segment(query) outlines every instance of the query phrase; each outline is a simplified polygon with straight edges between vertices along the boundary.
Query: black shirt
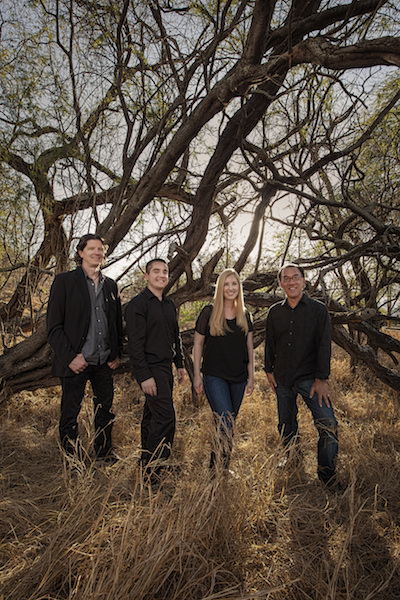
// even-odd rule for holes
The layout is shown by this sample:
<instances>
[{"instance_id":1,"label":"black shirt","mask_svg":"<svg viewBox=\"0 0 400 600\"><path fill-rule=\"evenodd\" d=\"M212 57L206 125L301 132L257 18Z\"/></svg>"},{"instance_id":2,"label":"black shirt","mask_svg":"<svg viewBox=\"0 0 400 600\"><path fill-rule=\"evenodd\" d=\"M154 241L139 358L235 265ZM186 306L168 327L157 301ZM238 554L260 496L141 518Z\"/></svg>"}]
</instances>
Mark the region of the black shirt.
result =
<instances>
[{"instance_id":1,"label":"black shirt","mask_svg":"<svg viewBox=\"0 0 400 600\"><path fill-rule=\"evenodd\" d=\"M329 314L325 305L318 301L303 295L296 307L292 309L286 300L273 305L269 310L266 323L265 362L265 371L274 373L275 379L279 382L286 385L292 385L297 381L316 378L324 380L328 378L330 371L331 345L331 326Z\"/></svg>"},{"instance_id":2,"label":"black shirt","mask_svg":"<svg viewBox=\"0 0 400 600\"><path fill-rule=\"evenodd\" d=\"M128 348L133 374L139 383L143 382L153 376L152 367L163 366L171 366L173 361L178 369L183 367L183 354L175 306L171 299L165 297L160 301L147 287L127 304L125 314L126 328L128 336Z\"/></svg>"},{"instance_id":3,"label":"black shirt","mask_svg":"<svg viewBox=\"0 0 400 600\"><path fill-rule=\"evenodd\" d=\"M243 330L236 324L236 319L231 320L227 320L227 325L230 331L227 331L225 335L219 336L213 336L210 334L209 321L213 306L211 305L204 307L197 320L195 330L205 337L203 353L202 372L207 375L211 375L225 380L231 383L241 383L247 381L248 377L248 371L247 366L249 361L247 343L247 336ZM249 332L253 330L250 315L246 311Z\"/></svg>"}]
</instances>

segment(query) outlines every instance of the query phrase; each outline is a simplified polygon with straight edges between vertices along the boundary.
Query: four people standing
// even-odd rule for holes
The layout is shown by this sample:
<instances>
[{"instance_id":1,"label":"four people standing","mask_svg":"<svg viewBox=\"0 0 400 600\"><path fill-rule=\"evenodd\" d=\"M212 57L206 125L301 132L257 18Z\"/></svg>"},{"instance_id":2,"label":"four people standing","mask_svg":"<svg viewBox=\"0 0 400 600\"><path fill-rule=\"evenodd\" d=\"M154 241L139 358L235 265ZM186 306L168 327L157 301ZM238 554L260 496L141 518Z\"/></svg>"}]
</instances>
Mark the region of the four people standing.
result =
<instances>
[{"instance_id":1,"label":"four people standing","mask_svg":"<svg viewBox=\"0 0 400 600\"><path fill-rule=\"evenodd\" d=\"M141 442L142 446L141 463L151 476L157 477L160 470L159 459L166 459L170 454L174 436L176 419L172 396L173 384L172 363L176 365L178 384L184 380L183 355L175 307L173 301L163 294L169 279L168 264L162 259L155 258L147 263L145 277L148 286L128 303L125 313L126 329L128 337L128 348L133 374L145 394L145 402L141 427Z\"/></svg>"},{"instance_id":2,"label":"four people standing","mask_svg":"<svg viewBox=\"0 0 400 600\"><path fill-rule=\"evenodd\" d=\"M102 238L94 234L86 234L79 240L75 258L78 265L74 271L58 274L55 278L51 288L47 314L47 330L49 342L54 351L52 374L61 378L62 392L59 432L62 446L67 453L74 453L78 444L78 428L77 421L87 381L91 381L95 410L95 438L94 442L96 457L114 461L111 433L114 417L111 411L113 399L113 371L118 367L122 348L122 316L120 300L116 283L101 273L101 266L105 257L105 250Z\"/></svg>"},{"instance_id":3,"label":"four people standing","mask_svg":"<svg viewBox=\"0 0 400 600\"><path fill-rule=\"evenodd\" d=\"M118 367L122 346L122 316L117 284L100 271L106 253L102 240L98 235L87 234L80 239L76 251L77 269L57 275L51 287L47 316L48 339L54 351L52 373L61 378L62 394L59 430L62 445L67 454L77 450L78 430L77 420L87 381L91 381L95 408L95 457L114 459L111 432L114 416L111 410L113 398L113 371ZM306 296L303 291L305 286L304 271L299 265L289 264L280 269L277 279L287 298L271 307L266 320L265 369L269 384L277 398L279 433L286 448L298 441L297 394L301 395L311 412L318 432L318 476L330 489L337 489L336 462L338 450L337 425L326 380L330 372L331 344L331 329L329 313L323 304ZM172 396L173 386L172 363L176 365L178 384L184 380L183 355L175 305L164 293L169 278L168 265L163 259L156 258L147 263L145 276L147 287L127 304L125 315L129 354L133 373L146 396L141 427L141 463L149 474L157 477L160 471L160 459L168 458L173 443L176 419ZM229 467L234 426L246 389L249 396L254 388L254 367L252 321L244 305L242 287L238 274L232 269L225 269L218 278L213 303L203 308L196 322L194 338L194 387L199 394L204 391L214 415L217 431L216 444L211 453L210 467Z\"/></svg>"},{"instance_id":4,"label":"four people standing","mask_svg":"<svg viewBox=\"0 0 400 600\"><path fill-rule=\"evenodd\" d=\"M296 397L300 393L311 412L318 432L318 475L321 481L332 489L337 489L336 472L336 460L338 451L337 424L332 405L330 392L326 381L330 373L331 343L331 327L329 314L325 305L318 301L310 298L304 294L305 281L303 268L297 265L291 264L282 267L278 273L279 284L286 294L286 299L274 305L269 310L266 323L265 358L265 369L270 386L276 395L278 408L278 428L285 448L298 440L297 406Z\"/></svg>"},{"instance_id":5,"label":"four people standing","mask_svg":"<svg viewBox=\"0 0 400 600\"><path fill-rule=\"evenodd\" d=\"M217 454L221 455L219 462L228 469L231 453L234 422L238 414L246 388L248 395L252 393L254 385L254 369L252 324L250 316L244 307L242 286L238 274L232 269L227 269L222 272L217 281L213 304L205 307L198 317L195 328L193 356L194 364L194 387L198 393L204 391L214 415L217 428L217 448L212 450L210 467L214 468Z\"/></svg>"}]
</instances>

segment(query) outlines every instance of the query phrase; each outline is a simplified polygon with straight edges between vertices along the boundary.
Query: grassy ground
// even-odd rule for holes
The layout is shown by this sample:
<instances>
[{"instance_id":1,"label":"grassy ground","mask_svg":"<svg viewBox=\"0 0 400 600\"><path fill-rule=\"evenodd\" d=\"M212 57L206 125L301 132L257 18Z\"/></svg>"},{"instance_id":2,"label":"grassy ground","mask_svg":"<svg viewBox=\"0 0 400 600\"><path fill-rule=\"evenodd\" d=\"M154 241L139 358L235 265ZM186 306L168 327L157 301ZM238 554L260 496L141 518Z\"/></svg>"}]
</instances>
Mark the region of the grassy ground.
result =
<instances>
[{"instance_id":1,"label":"grassy ground","mask_svg":"<svg viewBox=\"0 0 400 600\"><path fill-rule=\"evenodd\" d=\"M336 350L331 381L340 428L340 452L338 471L346 492L339 496L328 493L316 479L316 434L309 414L299 402L302 461L282 469L277 465L282 457L276 427L276 408L257 354L256 389L251 397L245 398L237 423L231 468L237 473L210 480L208 466L212 425L210 410L204 401L198 409L191 404L188 382L175 392L178 421L173 460L175 467L160 490L151 490L143 481L137 467L142 395L129 376L116 377L114 442L121 460L114 466L100 466L89 460L94 425L89 388L82 410L80 427L88 458L85 464L65 460L58 449L59 388L18 394L7 403L0 418L0 600L208 600L215 599L326 600L397 600L400 596L400 398L361 370L351 373L348 359Z\"/></svg>"}]
</instances>

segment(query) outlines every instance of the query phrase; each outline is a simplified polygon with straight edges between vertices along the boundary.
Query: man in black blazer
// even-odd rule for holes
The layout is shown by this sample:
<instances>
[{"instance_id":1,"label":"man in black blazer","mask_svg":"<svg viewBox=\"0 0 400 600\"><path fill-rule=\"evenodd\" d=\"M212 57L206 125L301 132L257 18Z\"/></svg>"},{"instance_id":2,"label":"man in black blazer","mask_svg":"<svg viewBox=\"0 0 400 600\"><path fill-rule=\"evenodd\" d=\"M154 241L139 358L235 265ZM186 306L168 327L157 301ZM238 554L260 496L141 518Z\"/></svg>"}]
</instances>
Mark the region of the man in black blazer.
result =
<instances>
[{"instance_id":1,"label":"man in black blazer","mask_svg":"<svg viewBox=\"0 0 400 600\"><path fill-rule=\"evenodd\" d=\"M111 410L113 398L113 371L118 367L122 348L122 311L117 285L114 280L101 274L101 266L105 257L105 248L101 238L94 234L86 234L78 242L75 259L78 266L74 271L58 274L55 278L51 288L47 314L47 333L49 342L54 351L52 374L61 378L62 391L60 424L59 429L62 446L67 453L71 454L77 450L78 427L77 421L87 381L91 381L95 411L95 438L94 442L96 457L112 461L116 459L112 451L111 432L114 416Z\"/></svg>"}]
</instances>

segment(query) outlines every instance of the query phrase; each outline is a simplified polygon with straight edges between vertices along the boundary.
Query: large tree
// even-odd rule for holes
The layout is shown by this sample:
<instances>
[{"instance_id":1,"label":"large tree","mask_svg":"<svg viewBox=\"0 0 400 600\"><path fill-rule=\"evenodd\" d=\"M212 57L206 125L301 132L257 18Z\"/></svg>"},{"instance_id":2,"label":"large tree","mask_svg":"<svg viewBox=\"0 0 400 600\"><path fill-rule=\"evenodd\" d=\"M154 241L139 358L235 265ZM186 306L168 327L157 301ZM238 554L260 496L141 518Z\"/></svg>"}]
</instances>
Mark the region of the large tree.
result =
<instances>
[{"instance_id":1,"label":"large tree","mask_svg":"<svg viewBox=\"0 0 400 600\"><path fill-rule=\"evenodd\" d=\"M9 291L12 272L15 284L0 310L6 346L13 345L12 326L26 327L27 307L32 307L45 277L69 267L71 251L78 235L91 229L103 235L109 247L110 262L126 274L156 252L169 253L172 291L177 304L207 296L222 255L240 271L255 266L246 283L247 301L261 308L275 300L274 270L283 257L302 259L310 270L323 266L323 276L314 281L336 319L335 340L367 363L388 384L400 387L398 375L379 362L378 346L393 357L399 350L395 340L379 331L379 301L389 289L397 294L396 260L399 254L398 207L394 195L370 198L371 186L362 185L362 153L384 120L399 103L398 85L373 109L374 117L368 122L366 111L385 75L400 65L399 9L393 3L380 0L337 1L271 0L208 2L51 0L16 2L5 0L1 8L1 38L0 157L4 191L0 214L4 238L3 281ZM29 340L7 350L0 360L4 380L13 390L39 385L42 374L47 382L49 354L42 326ZM247 237L236 244L237 253L221 241L221 234L244 212L252 217ZM282 252L266 253L262 233L274 219L284 224ZM24 223L23 235L9 235L16 212ZM362 346L352 333L363 328L370 344ZM352 277L358 283L357 294L352 293ZM31 309L31 327L39 322Z\"/></svg>"}]
</instances>

